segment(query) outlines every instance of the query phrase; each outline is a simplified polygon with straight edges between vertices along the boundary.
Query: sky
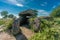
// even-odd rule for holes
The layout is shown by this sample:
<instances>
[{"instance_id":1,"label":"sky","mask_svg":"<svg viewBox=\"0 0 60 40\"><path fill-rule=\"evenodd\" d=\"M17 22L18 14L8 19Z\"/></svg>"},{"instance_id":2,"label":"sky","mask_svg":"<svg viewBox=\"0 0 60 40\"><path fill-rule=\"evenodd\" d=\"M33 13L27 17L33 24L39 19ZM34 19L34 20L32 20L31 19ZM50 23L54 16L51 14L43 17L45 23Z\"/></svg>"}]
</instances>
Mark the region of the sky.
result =
<instances>
[{"instance_id":1,"label":"sky","mask_svg":"<svg viewBox=\"0 0 60 40\"><path fill-rule=\"evenodd\" d=\"M60 0L0 0L0 12L3 11L8 11L10 13L8 14L13 14L18 17L18 14L23 11L29 9L33 9L38 11L38 16L47 16L51 13L53 9L60 5ZM0 17L1 19L1 14Z\"/></svg>"}]
</instances>

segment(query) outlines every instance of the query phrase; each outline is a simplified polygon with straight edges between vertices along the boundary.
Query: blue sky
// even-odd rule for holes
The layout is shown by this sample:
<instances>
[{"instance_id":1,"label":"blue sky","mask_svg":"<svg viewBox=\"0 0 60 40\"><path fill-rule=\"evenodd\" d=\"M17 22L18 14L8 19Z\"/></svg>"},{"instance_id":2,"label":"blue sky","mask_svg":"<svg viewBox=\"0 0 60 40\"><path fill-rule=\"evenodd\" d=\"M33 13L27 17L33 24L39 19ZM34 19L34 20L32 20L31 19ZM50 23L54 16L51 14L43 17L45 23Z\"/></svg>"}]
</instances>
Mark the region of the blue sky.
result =
<instances>
[{"instance_id":1,"label":"blue sky","mask_svg":"<svg viewBox=\"0 0 60 40\"><path fill-rule=\"evenodd\" d=\"M54 8L60 5L60 0L0 0L0 12L5 10L6 11L7 11L11 14L13 14L17 16L21 11L26 10L31 8L32 9L38 10L38 16L45 16L49 15ZM0 16L1 18L1 14Z\"/></svg>"}]
</instances>

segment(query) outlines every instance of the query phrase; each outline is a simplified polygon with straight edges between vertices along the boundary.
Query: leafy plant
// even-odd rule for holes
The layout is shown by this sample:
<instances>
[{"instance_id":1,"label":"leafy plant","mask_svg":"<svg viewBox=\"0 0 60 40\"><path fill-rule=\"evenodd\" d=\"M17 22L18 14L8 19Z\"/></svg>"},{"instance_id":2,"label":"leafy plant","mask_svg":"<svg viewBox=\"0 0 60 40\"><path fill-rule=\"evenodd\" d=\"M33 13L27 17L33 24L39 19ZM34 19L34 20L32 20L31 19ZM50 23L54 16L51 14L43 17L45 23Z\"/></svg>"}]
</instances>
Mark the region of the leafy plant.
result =
<instances>
[{"instance_id":1,"label":"leafy plant","mask_svg":"<svg viewBox=\"0 0 60 40\"><path fill-rule=\"evenodd\" d=\"M60 6L59 6L55 9L54 9L50 15L50 16L55 17L60 17Z\"/></svg>"},{"instance_id":2,"label":"leafy plant","mask_svg":"<svg viewBox=\"0 0 60 40\"><path fill-rule=\"evenodd\" d=\"M0 20L0 25L3 25L5 22L2 20Z\"/></svg>"},{"instance_id":3,"label":"leafy plant","mask_svg":"<svg viewBox=\"0 0 60 40\"><path fill-rule=\"evenodd\" d=\"M44 19L42 19L41 24L41 28L40 26L41 29L42 30L37 33L32 37L30 37L32 38L28 40L60 40L60 31L59 33L60 29L60 24L57 22L60 21L60 18L54 18L54 20L52 21L48 21ZM58 24L57 25L57 23L58 23Z\"/></svg>"}]
</instances>

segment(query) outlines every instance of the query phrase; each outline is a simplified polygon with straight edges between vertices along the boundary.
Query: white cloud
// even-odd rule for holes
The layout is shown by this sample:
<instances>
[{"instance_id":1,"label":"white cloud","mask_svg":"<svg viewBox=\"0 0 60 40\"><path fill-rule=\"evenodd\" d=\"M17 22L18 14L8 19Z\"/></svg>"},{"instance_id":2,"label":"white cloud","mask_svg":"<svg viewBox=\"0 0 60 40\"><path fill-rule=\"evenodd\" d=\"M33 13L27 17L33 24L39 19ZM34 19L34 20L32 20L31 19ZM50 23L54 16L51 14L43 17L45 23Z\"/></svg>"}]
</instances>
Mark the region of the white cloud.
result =
<instances>
[{"instance_id":1,"label":"white cloud","mask_svg":"<svg viewBox=\"0 0 60 40\"><path fill-rule=\"evenodd\" d=\"M18 18L19 18L19 16L15 16Z\"/></svg>"},{"instance_id":2,"label":"white cloud","mask_svg":"<svg viewBox=\"0 0 60 40\"><path fill-rule=\"evenodd\" d=\"M48 16L49 13L47 11L43 10L38 10L38 16Z\"/></svg>"},{"instance_id":3,"label":"white cloud","mask_svg":"<svg viewBox=\"0 0 60 40\"><path fill-rule=\"evenodd\" d=\"M18 19L19 18L18 14L14 14L14 17L15 15Z\"/></svg>"},{"instance_id":4,"label":"white cloud","mask_svg":"<svg viewBox=\"0 0 60 40\"><path fill-rule=\"evenodd\" d=\"M52 8L56 8L55 4Z\"/></svg>"},{"instance_id":5,"label":"white cloud","mask_svg":"<svg viewBox=\"0 0 60 40\"><path fill-rule=\"evenodd\" d=\"M47 2L43 2L43 3L39 5L43 6L46 6L47 4Z\"/></svg>"},{"instance_id":6,"label":"white cloud","mask_svg":"<svg viewBox=\"0 0 60 40\"><path fill-rule=\"evenodd\" d=\"M20 3L16 0L3 0L3 2L7 3L18 6L22 7L25 6L21 3L22 1Z\"/></svg>"},{"instance_id":7,"label":"white cloud","mask_svg":"<svg viewBox=\"0 0 60 40\"><path fill-rule=\"evenodd\" d=\"M0 16L1 19L3 17L1 16Z\"/></svg>"},{"instance_id":8,"label":"white cloud","mask_svg":"<svg viewBox=\"0 0 60 40\"><path fill-rule=\"evenodd\" d=\"M40 4L42 6L46 6L44 4Z\"/></svg>"},{"instance_id":9,"label":"white cloud","mask_svg":"<svg viewBox=\"0 0 60 40\"><path fill-rule=\"evenodd\" d=\"M15 5L23 7L23 5L21 4L17 4Z\"/></svg>"},{"instance_id":10,"label":"white cloud","mask_svg":"<svg viewBox=\"0 0 60 40\"><path fill-rule=\"evenodd\" d=\"M0 18L2 18L1 13L2 10L0 10Z\"/></svg>"},{"instance_id":11,"label":"white cloud","mask_svg":"<svg viewBox=\"0 0 60 40\"><path fill-rule=\"evenodd\" d=\"M0 18L2 18L1 14L0 13Z\"/></svg>"},{"instance_id":12,"label":"white cloud","mask_svg":"<svg viewBox=\"0 0 60 40\"><path fill-rule=\"evenodd\" d=\"M44 4L47 4L47 2L44 2Z\"/></svg>"}]
</instances>

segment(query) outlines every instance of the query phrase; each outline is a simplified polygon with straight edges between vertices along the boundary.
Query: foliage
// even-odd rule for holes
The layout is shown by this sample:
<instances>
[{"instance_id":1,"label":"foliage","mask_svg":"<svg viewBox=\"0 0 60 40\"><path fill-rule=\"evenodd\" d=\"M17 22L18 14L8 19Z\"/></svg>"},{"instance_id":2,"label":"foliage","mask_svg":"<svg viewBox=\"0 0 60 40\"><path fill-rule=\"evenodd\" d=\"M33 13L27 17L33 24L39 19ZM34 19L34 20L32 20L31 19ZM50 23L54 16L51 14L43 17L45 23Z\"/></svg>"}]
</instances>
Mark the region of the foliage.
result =
<instances>
[{"instance_id":1,"label":"foliage","mask_svg":"<svg viewBox=\"0 0 60 40\"><path fill-rule=\"evenodd\" d=\"M41 24L41 28L40 26L41 30L37 33L30 39L28 40L60 40L60 31L59 33L60 29L60 18L54 18L54 20L53 21L49 21L45 19L42 19Z\"/></svg>"},{"instance_id":2,"label":"foliage","mask_svg":"<svg viewBox=\"0 0 60 40\"><path fill-rule=\"evenodd\" d=\"M2 17L3 15L3 18L7 18L8 14L8 12L6 11L2 11L1 14Z\"/></svg>"},{"instance_id":3,"label":"foliage","mask_svg":"<svg viewBox=\"0 0 60 40\"><path fill-rule=\"evenodd\" d=\"M4 25L5 25L6 28L3 30L7 30L12 28L13 20L14 19L7 19L10 21L6 21Z\"/></svg>"},{"instance_id":4,"label":"foliage","mask_svg":"<svg viewBox=\"0 0 60 40\"><path fill-rule=\"evenodd\" d=\"M40 32L35 34L35 36L30 39L33 40L60 40L60 36L59 38L60 34L59 30L60 32L60 30L56 28L49 28L51 29L47 28L41 33Z\"/></svg>"},{"instance_id":5,"label":"foliage","mask_svg":"<svg viewBox=\"0 0 60 40\"><path fill-rule=\"evenodd\" d=\"M60 6L59 6L55 9L54 9L50 15L50 16L55 17L60 17Z\"/></svg>"},{"instance_id":6,"label":"foliage","mask_svg":"<svg viewBox=\"0 0 60 40\"><path fill-rule=\"evenodd\" d=\"M37 10L33 10L35 14L34 13L33 17L37 17L38 14L37 13L38 11Z\"/></svg>"},{"instance_id":7,"label":"foliage","mask_svg":"<svg viewBox=\"0 0 60 40\"><path fill-rule=\"evenodd\" d=\"M0 20L0 25L4 24L5 22L2 20Z\"/></svg>"},{"instance_id":8,"label":"foliage","mask_svg":"<svg viewBox=\"0 0 60 40\"><path fill-rule=\"evenodd\" d=\"M29 20L30 24L29 22L30 28L33 32L34 31L34 27L32 26L34 26L34 22L35 18L30 18Z\"/></svg>"},{"instance_id":9,"label":"foliage","mask_svg":"<svg viewBox=\"0 0 60 40\"><path fill-rule=\"evenodd\" d=\"M2 11L1 14L2 17L5 18L13 18L16 17L12 14L9 14L8 11Z\"/></svg>"},{"instance_id":10,"label":"foliage","mask_svg":"<svg viewBox=\"0 0 60 40\"><path fill-rule=\"evenodd\" d=\"M13 19L11 18L7 19L1 19L0 21L0 25L3 25L4 30L2 31L5 31L9 29L11 29L13 23Z\"/></svg>"},{"instance_id":11,"label":"foliage","mask_svg":"<svg viewBox=\"0 0 60 40\"><path fill-rule=\"evenodd\" d=\"M8 17L10 18L14 18L14 15L13 14L9 14Z\"/></svg>"}]
</instances>

